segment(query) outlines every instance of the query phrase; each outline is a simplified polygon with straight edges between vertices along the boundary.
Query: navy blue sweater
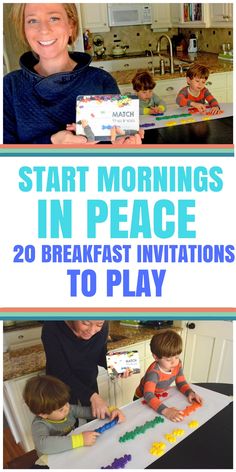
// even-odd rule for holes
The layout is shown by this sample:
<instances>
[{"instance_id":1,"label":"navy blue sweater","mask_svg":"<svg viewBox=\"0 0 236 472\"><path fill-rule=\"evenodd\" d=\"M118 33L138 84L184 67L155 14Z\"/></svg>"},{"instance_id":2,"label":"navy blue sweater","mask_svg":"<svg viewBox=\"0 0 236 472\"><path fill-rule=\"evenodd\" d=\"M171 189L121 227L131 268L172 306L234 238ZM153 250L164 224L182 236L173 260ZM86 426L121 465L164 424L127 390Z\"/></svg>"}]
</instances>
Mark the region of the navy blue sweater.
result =
<instances>
[{"instance_id":1,"label":"navy blue sweater","mask_svg":"<svg viewBox=\"0 0 236 472\"><path fill-rule=\"evenodd\" d=\"M90 66L91 58L88 54L75 52L69 54L77 64L73 71L53 74L47 77L43 77L36 73L34 69L37 60L31 52L26 52L20 59L20 63L21 69L7 74L4 78L4 135L3 142L6 144L51 144L51 135L66 128L66 124L75 122L76 99L77 95L104 94L115 94L120 92L115 81L110 74L103 70Z\"/></svg>"},{"instance_id":2,"label":"navy blue sweater","mask_svg":"<svg viewBox=\"0 0 236 472\"><path fill-rule=\"evenodd\" d=\"M71 395L70 402L76 404L79 398L83 406L90 406L90 398L93 393L98 392L97 380L98 370L98 365L106 368L106 346L108 334L108 322L105 322L101 330L88 340L84 340L77 337L64 321L45 321L42 330L42 340L46 356L46 373L58 378L71 387L70 388Z\"/></svg>"}]
</instances>

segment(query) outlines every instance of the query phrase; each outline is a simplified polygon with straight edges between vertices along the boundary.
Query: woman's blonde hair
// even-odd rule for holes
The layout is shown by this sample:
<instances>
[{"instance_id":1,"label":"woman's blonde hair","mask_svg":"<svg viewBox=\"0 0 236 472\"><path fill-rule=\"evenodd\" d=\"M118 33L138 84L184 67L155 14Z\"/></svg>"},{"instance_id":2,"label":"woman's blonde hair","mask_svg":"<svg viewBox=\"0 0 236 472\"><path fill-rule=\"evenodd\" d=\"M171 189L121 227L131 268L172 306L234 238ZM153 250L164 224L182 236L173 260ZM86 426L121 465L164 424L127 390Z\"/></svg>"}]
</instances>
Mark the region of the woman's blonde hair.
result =
<instances>
[{"instance_id":1,"label":"woman's blonde hair","mask_svg":"<svg viewBox=\"0 0 236 472\"><path fill-rule=\"evenodd\" d=\"M16 29L17 34L22 42L26 45L29 46L28 42L25 35L24 20L24 14L26 3L18 3L13 5L11 12L12 19ZM69 39L68 44L71 45L75 42L78 36L79 28L79 24L78 15L77 11L76 4L70 3L62 3L67 15L69 20L71 20L73 25L73 29L72 34Z\"/></svg>"}]
</instances>

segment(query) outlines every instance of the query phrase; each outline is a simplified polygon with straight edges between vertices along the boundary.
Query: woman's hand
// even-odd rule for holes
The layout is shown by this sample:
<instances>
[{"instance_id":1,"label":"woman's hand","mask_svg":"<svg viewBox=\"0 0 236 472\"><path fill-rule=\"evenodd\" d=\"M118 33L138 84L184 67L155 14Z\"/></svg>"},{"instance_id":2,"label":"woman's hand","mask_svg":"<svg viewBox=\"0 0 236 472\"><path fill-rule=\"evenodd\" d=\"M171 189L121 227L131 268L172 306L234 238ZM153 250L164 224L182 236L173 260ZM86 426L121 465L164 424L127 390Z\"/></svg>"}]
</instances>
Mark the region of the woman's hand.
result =
<instances>
[{"instance_id":1,"label":"woman's hand","mask_svg":"<svg viewBox=\"0 0 236 472\"><path fill-rule=\"evenodd\" d=\"M99 435L99 433L94 431L85 431L87 432L82 432L84 444L84 446L89 446L93 445L96 441L96 440Z\"/></svg>"},{"instance_id":2,"label":"woman's hand","mask_svg":"<svg viewBox=\"0 0 236 472\"><path fill-rule=\"evenodd\" d=\"M78 144L87 144L87 138L84 136L80 136L82 135L76 136L72 131L66 130L62 130L64 131L60 131L51 136L51 140L52 144Z\"/></svg>"},{"instance_id":3,"label":"woman's hand","mask_svg":"<svg viewBox=\"0 0 236 472\"><path fill-rule=\"evenodd\" d=\"M125 379L131 376L133 372L133 370L129 368L128 368L121 374L119 374L119 378L121 378Z\"/></svg>"},{"instance_id":4,"label":"woman's hand","mask_svg":"<svg viewBox=\"0 0 236 472\"><path fill-rule=\"evenodd\" d=\"M92 411L93 416L98 418L99 419L105 419L106 416L110 416L110 412L107 404L98 393L94 393L90 398L91 405Z\"/></svg>"},{"instance_id":5,"label":"woman's hand","mask_svg":"<svg viewBox=\"0 0 236 472\"><path fill-rule=\"evenodd\" d=\"M114 408L111 413L110 416L111 421L118 417L118 423L124 422L126 419L126 418L122 411L116 408Z\"/></svg>"}]
</instances>

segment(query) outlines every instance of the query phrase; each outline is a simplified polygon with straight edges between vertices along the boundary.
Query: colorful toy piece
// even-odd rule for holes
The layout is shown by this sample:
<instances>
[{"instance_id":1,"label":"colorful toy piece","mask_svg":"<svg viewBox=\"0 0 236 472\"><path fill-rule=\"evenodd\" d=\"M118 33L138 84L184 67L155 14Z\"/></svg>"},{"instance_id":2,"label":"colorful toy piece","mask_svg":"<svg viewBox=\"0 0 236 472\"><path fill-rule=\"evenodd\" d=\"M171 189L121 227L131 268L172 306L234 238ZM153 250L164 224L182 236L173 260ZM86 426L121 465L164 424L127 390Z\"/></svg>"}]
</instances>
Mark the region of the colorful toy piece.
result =
<instances>
[{"instance_id":1,"label":"colorful toy piece","mask_svg":"<svg viewBox=\"0 0 236 472\"><path fill-rule=\"evenodd\" d=\"M189 423L188 424L189 427L191 428L195 428L199 426L199 425L198 421L194 420Z\"/></svg>"},{"instance_id":2,"label":"colorful toy piece","mask_svg":"<svg viewBox=\"0 0 236 472\"><path fill-rule=\"evenodd\" d=\"M165 437L168 442L172 443L176 442L176 436L174 434L170 433L169 434L165 434Z\"/></svg>"},{"instance_id":3,"label":"colorful toy piece","mask_svg":"<svg viewBox=\"0 0 236 472\"><path fill-rule=\"evenodd\" d=\"M153 455L160 456L164 454L165 453L166 445L165 443L161 442L154 442L151 447L150 452Z\"/></svg>"},{"instance_id":4,"label":"colorful toy piece","mask_svg":"<svg viewBox=\"0 0 236 472\"><path fill-rule=\"evenodd\" d=\"M184 410L182 410L184 418L186 416L188 416L193 412L197 410L197 409L201 407L201 404L198 403L194 401L191 405L187 406Z\"/></svg>"},{"instance_id":5,"label":"colorful toy piece","mask_svg":"<svg viewBox=\"0 0 236 472\"><path fill-rule=\"evenodd\" d=\"M173 430L172 433L173 435L178 436L183 436L185 432L183 429L175 429L177 430Z\"/></svg>"},{"instance_id":6,"label":"colorful toy piece","mask_svg":"<svg viewBox=\"0 0 236 472\"><path fill-rule=\"evenodd\" d=\"M118 422L118 418L115 418L115 419L103 425L103 426L96 429L95 428L95 432L102 433L116 425Z\"/></svg>"},{"instance_id":7,"label":"colorful toy piece","mask_svg":"<svg viewBox=\"0 0 236 472\"><path fill-rule=\"evenodd\" d=\"M129 454L125 454L125 455L119 458L115 458L111 465L101 467L101 469L116 469L125 468L125 466L130 460L131 462L132 456Z\"/></svg>"},{"instance_id":8,"label":"colorful toy piece","mask_svg":"<svg viewBox=\"0 0 236 472\"><path fill-rule=\"evenodd\" d=\"M136 436L140 434L144 434L145 433L147 429L154 428L156 425L164 422L164 418L157 415L155 419L147 422L143 425L141 426L137 426L134 431L127 432L122 436L119 438L119 442L126 442L126 441L135 439Z\"/></svg>"},{"instance_id":9,"label":"colorful toy piece","mask_svg":"<svg viewBox=\"0 0 236 472\"><path fill-rule=\"evenodd\" d=\"M140 127L143 128L147 128L153 126L155 126L155 123L143 123L145 124L141 124Z\"/></svg>"},{"instance_id":10,"label":"colorful toy piece","mask_svg":"<svg viewBox=\"0 0 236 472\"><path fill-rule=\"evenodd\" d=\"M168 396L168 393L166 392L162 392L164 393L155 394L155 395L159 400L162 396L164 398ZM147 404L148 403L144 400L143 399L141 403L143 404Z\"/></svg>"}]
</instances>

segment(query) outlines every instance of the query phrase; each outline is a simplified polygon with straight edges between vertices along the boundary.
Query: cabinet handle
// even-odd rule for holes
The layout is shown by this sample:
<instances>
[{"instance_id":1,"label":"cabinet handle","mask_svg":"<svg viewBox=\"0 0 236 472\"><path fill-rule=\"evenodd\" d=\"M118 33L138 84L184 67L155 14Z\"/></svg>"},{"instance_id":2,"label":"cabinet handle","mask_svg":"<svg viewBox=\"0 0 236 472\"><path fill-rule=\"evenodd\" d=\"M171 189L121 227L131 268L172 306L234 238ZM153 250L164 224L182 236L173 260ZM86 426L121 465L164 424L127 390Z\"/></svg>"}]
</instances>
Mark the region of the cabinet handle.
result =
<instances>
[{"instance_id":1,"label":"cabinet handle","mask_svg":"<svg viewBox=\"0 0 236 472\"><path fill-rule=\"evenodd\" d=\"M18 338L19 339L24 339L24 336L23 335L19 335Z\"/></svg>"},{"instance_id":2,"label":"cabinet handle","mask_svg":"<svg viewBox=\"0 0 236 472\"><path fill-rule=\"evenodd\" d=\"M171 87L166 88L166 91L170 91L174 90L174 87L170 86Z\"/></svg>"},{"instance_id":3,"label":"cabinet handle","mask_svg":"<svg viewBox=\"0 0 236 472\"><path fill-rule=\"evenodd\" d=\"M210 85L211 87L212 83L211 80L210 82L209 80L206 84L206 85Z\"/></svg>"},{"instance_id":4,"label":"cabinet handle","mask_svg":"<svg viewBox=\"0 0 236 472\"><path fill-rule=\"evenodd\" d=\"M195 323L187 323L187 328L191 329L195 329Z\"/></svg>"},{"instance_id":5,"label":"cabinet handle","mask_svg":"<svg viewBox=\"0 0 236 472\"><path fill-rule=\"evenodd\" d=\"M127 63L123 65L125 66L123 67L129 67L129 63Z\"/></svg>"}]
</instances>

